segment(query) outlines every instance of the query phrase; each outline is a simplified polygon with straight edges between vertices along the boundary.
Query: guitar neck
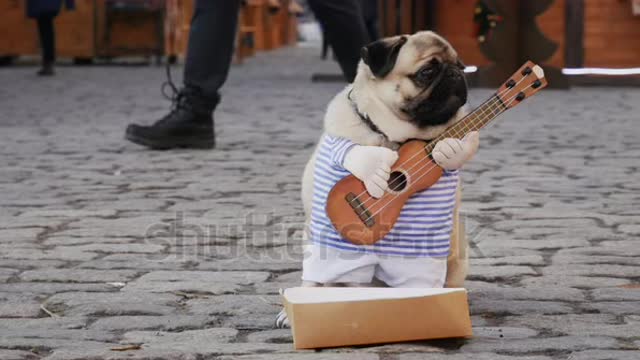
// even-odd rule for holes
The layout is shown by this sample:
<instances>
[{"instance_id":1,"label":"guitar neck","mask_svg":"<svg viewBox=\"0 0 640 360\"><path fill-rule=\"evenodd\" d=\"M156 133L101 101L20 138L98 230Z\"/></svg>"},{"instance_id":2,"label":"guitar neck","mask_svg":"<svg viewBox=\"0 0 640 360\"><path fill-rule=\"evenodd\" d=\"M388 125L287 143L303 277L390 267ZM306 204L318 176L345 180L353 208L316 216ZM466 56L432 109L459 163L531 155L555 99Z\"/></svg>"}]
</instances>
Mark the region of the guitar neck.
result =
<instances>
[{"instance_id":1,"label":"guitar neck","mask_svg":"<svg viewBox=\"0 0 640 360\"><path fill-rule=\"evenodd\" d=\"M445 138L455 138L462 139L467 133L481 129L494 119L505 111L520 104L523 100L535 94L547 85L543 69L530 61L527 61L504 83L500 87L494 95L462 119L448 128L440 135L428 143L424 149L430 154L438 141Z\"/></svg>"},{"instance_id":2,"label":"guitar neck","mask_svg":"<svg viewBox=\"0 0 640 360\"><path fill-rule=\"evenodd\" d=\"M469 132L479 130L483 128L490 122L502 113L508 109L498 95L494 94L493 96L464 117L464 118L452 125L436 138L427 145L427 152L430 153L437 142L438 141L445 138L454 138L461 139Z\"/></svg>"}]
</instances>

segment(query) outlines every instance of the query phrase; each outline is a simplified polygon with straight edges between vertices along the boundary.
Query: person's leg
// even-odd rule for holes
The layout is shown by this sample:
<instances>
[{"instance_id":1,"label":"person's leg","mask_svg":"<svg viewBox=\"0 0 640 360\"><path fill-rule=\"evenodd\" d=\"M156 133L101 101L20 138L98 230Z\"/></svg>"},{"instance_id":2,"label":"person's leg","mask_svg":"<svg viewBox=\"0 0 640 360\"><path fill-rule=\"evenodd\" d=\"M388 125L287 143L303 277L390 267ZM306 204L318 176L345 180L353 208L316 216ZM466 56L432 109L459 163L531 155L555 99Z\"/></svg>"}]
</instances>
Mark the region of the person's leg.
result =
<instances>
[{"instance_id":1,"label":"person's leg","mask_svg":"<svg viewBox=\"0 0 640 360\"><path fill-rule=\"evenodd\" d=\"M367 31L362 14L362 11L359 0L308 0L309 4L323 28L324 33L336 56L347 81L352 82L357 72L357 65L360 59L360 49L369 42Z\"/></svg>"},{"instance_id":2,"label":"person's leg","mask_svg":"<svg viewBox=\"0 0 640 360\"><path fill-rule=\"evenodd\" d=\"M53 21L54 19L54 15L44 15L37 18L37 24L41 46L42 62L42 69L37 73L40 75L53 75L53 65L55 61L55 38Z\"/></svg>"},{"instance_id":3,"label":"person's leg","mask_svg":"<svg viewBox=\"0 0 640 360\"><path fill-rule=\"evenodd\" d=\"M361 0L363 11L363 15L365 24L370 41L374 41L378 40L380 36L378 23L379 19L378 14L378 0Z\"/></svg>"},{"instance_id":4,"label":"person's leg","mask_svg":"<svg viewBox=\"0 0 640 360\"><path fill-rule=\"evenodd\" d=\"M135 143L155 149L188 148L213 148L215 144L212 113L219 101L218 91L225 81L230 67L240 4L240 0L197 0L189 34L189 42L184 73L184 87L176 94L172 111L152 126L129 125L126 132L126 138Z\"/></svg>"},{"instance_id":5,"label":"person's leg","mask_svg":"<svg viewBox=\"0 0 640 360\"><path fill-rule=\"evenodd\" d=\"M185 87L193 89L199 92L215 106L219 100L219 90L226 80L232 58L240 4L240 0L198 0L192 20L184 73L184 81Z\"/></svg>"}]
</instances>

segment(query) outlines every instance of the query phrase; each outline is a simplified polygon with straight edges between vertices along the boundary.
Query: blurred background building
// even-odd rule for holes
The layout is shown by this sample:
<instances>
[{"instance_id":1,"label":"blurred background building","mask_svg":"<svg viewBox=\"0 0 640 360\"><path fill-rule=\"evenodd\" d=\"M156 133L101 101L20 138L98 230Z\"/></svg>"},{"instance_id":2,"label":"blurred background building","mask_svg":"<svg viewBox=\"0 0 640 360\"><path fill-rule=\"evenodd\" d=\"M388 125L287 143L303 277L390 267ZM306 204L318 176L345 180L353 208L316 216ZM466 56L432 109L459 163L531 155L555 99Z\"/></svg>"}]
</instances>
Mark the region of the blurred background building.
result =
<instances>
[{"instance_id":1,"label":"blurred background building","mask_svg":"<svg viewBox=\"0 0 640 360\"><path fill-rule=\"evenodd\" d=\"M619 75L636 75L640 73L640 0L540 0L534 1L483 0L373 0L377 7L377 25L381 37L425 29L435 30L450 40L472 72L478 70L473 83L490 85L492 77L500 81L527 58L557 69L556 77L561 78L563 73L574 78L551 82L558 84L570 81L578 83L621 83ZM70 60L78 64L107 61L118 58L141 57L155 63L178 61L184 57L194 0L77 0L74 11L63 10L55 20L57 56L64 61ZM295 45L299 40L318 39L320 32L303 0L245 0L242 7L234 62L239 63L259 52ZM39 44L35 21L25 17L26 0L0 0L0 62L6 66L39 54ZM636 82L627 76L625 81Z\"/></svg>"}]
</instances>

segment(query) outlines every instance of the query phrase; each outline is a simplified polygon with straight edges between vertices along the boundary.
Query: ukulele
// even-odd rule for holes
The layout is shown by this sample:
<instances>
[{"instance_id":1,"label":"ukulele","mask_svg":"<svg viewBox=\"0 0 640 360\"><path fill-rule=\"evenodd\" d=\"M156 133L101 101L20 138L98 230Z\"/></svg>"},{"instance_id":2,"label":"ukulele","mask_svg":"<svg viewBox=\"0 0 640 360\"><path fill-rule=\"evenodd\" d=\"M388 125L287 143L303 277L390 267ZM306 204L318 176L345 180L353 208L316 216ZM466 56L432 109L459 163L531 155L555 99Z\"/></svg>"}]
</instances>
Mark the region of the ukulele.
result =
<instances>
[{"instance_id":1,"label":"ukulele","mask_svg":"<svg viewBox=\"0 0 640 360\"><path fill-rule=\"evenodd\" d=\"M427 189L439 180L444 170L432 160L431 153L439 140L450 137L461 139L469 132L479 130L505 111L519 104L525 99L536 93L547 85L542 68L529 60L501 86L495 94L462 119L450 126L440 135L431 141L411 140L400 146L398 159L391 169L387 192L379 199L374 198L367 192L363 183L352 174L337 182L328 195L326 210L328 216L342 237L357 245L372 245L390 232L399 216L406 201L415 193Z\"/></svg>"}]
</instances>

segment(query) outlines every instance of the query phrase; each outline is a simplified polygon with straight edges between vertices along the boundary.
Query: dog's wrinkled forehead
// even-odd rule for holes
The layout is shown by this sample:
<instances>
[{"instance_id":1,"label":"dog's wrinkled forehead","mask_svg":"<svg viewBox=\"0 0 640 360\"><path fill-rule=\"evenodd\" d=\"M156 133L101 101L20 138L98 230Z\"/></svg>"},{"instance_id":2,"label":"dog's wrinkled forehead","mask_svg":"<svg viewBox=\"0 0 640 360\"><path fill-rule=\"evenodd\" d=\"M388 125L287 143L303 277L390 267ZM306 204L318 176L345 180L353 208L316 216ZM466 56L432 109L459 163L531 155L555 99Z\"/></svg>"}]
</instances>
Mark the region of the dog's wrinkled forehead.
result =
<instances>
[{"instance_id":1,"label":"dog's wrinkled forehead","mask_svg":"<svg viewBox=\"0 0 640 360\"><path fill-rule=\"evenodd\" d=\"M417 66L433 58L437 58L440 62L450 62L455 63L457 60L457 55L454 49L445 39L430 31L423 31L410 35L403 35L381 39L366 46L362 50L361 55L365 64L368 65L373 75L378 78L384 78L391 74L398 73L396 74L405 75L410 72L415 71Z\"/></svg>"},{"instance_id":2,"label":"dog's wrinkled forehead","mask_svg":"<svg viewBox=\"0 0 640 360\"><path fill-rule=\"evenodd\" d=\"M415 66L431 59L435 58L442 62L448 62L455 63L458 57L456 52L450 44L442 37L430 31L422 31L407 37L407 41L403 48L399 53L395 68L399 71L408 71L413 70Z\"/></svg>"}]
</instances>

